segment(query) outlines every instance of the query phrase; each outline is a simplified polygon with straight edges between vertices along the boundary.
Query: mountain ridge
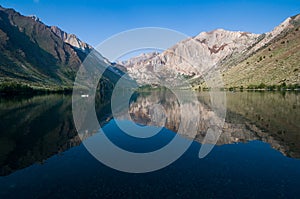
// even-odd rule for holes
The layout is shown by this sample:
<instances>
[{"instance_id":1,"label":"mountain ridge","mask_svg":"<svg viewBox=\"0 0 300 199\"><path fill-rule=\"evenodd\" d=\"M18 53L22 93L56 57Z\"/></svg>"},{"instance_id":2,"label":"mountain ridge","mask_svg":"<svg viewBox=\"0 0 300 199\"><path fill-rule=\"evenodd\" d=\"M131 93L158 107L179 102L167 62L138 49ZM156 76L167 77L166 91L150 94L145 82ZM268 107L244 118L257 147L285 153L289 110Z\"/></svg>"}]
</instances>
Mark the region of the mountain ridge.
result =
<instances>
[{"instance_id":1,"label":"mountain ridge","mask_svg":"<svg viewBox=\"0 0 300 199\"><path fill-rule=\"evenodd\" d=\"M283 83L277 79L272 81L272 75L265 79L263 78L246 81L240 80L248 77L245 73L242 77L232 68L239 68L239 72L251 67L244 66L240 67L241 63L248 59L252 59L264 49L276 42L287 35L293 35L296 29L299 28L300 20L300 15L296 15L292 17L289 17L271 31L263 34L255 34L247 32L235 31L229 31L221 29L217 29L209 32L202 32L195 36L180 42L160 54L156 54L151 56L147 55L138 59L134 58L123 63L127 69L130 76L142 84L154 84L159 81L160 74L155 72L154 68L162 68L173 71L172 78L177 78L181 76L188 77L192 85L197 88L206 86L202 77L207 75L211 69L217 69L221 71L223 76L225 87L246 87L255 84L257 85L262 83L270 85L278 85ZM286 77L282 75L281 79L288 79L285 84L296 84L300 83L299 77ZM274 46L276 51L284 50L285 54L289 55L289 49L283 49L282 46ZM291 68L300 68L297 64L300 60L297 59ZM296 45L300 45L299 38L293 38ZM276 73L280 69L276 68L272 70ZM183 57L189 61L185 61L181 58ZM275 64L277 60L273 60L272 63ZM256 68L255 64L252 68ZM274 72L267 71L272 74ZM250 75L255 76L255 74Z\"/></svg>"}]
</instances>

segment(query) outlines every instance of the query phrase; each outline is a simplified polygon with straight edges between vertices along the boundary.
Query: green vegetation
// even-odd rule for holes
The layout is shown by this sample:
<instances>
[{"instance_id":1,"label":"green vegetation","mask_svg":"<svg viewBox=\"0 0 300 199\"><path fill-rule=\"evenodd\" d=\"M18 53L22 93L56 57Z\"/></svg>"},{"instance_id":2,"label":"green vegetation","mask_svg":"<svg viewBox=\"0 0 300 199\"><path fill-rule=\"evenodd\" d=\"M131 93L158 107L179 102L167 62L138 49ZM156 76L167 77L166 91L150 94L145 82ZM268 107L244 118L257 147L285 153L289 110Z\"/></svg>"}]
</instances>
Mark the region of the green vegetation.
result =
<instances>
[{"instance_id":1,"label":"green vegetation","mask_svg":"<svg viewBox=\"0 0 300 199\"><path fill-rule=\"evenodd\" d=\"M18 93L33 92L33 88L29 87L30 86L19 84L20 83L9 82L11 83L6 83L0 84L0 91L1 95L3 93Z\"/></svg>"},{"instance_id":2,"label":"green vegetation","mask_svg":"<svg viewBox=\"0 0 300 199\"><path fill-rule=\"evenodd\" d=\"M262 83L258 85L249 85L247 88L247 90L260 90L277 91L282 91L289 90L293 91L296 90L300 90L300 85L298 84L291 84L287 85L284 81L282 84L278 85L267 85L263 83ZM239 89L243 90L242 88Z\"/></svg>"},{"instance_id":3,"label":"green vegetation","mask_svg":"<svg viewBox=\"0 0 300 199\"><path fill-rule=\"evenodd\" d=\"M37 94L58 93L70 93L72 92L72 88L70 87L55 87L49 88L35 87L24 84L13 82L6 82L1 84L0 85L0 95L18 95Z\"/></svg>"}]
</instances>

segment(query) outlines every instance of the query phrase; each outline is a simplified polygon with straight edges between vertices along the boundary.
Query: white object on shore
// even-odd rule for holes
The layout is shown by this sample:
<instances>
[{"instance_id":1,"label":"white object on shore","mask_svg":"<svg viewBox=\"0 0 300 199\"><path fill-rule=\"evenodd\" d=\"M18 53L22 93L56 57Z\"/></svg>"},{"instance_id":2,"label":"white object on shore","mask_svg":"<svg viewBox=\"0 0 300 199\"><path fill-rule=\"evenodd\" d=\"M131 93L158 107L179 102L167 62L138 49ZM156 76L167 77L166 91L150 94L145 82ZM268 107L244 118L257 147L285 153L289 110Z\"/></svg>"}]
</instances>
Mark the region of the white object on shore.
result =
<instances>
[{"instance_id":1,"label":"white object on shore","mask_svg":"<svg viewBox=\"0 0 300 199\"><path fill-rule=\"evenodd\" d=\"M83 95L80 96L83 98L88 98L90 96L87 94Z\"/></svg>"}]
</instances>

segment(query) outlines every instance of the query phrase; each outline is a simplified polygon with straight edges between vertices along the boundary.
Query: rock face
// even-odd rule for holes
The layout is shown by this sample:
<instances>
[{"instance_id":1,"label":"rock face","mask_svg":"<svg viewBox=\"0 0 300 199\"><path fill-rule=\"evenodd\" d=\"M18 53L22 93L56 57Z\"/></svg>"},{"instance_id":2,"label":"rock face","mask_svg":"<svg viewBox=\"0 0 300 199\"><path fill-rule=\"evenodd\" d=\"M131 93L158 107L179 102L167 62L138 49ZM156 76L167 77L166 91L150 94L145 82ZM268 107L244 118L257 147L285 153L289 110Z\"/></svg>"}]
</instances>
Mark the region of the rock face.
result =
<instances>
[{"instance_id":1,"label":"rock face","mask_svg":"<svg viewBox=\"0 0 300 199\"><path fill-rule=\"evenodd\" d=\"M291 29L296 29L299 25L299 16L295 16L295 17L287 19L272 31L271 32L259 35L246 32L236 32L219 29L209 32L203 32L196 36L180 42L160 54L156 53L145 54L135 58L134 58L122 63L127 68L129 75L136 79L140 84L154 84L159 81L160 78L165 78L168 76L174 78L178 77L178 75L182 75L196 79L204 75L213 69L219 69L224 72L237 65L246 59L254 55L275 42L284 35L291 34Z\"/></svg>"},{"instance_id":2,"label":"rock face","mask_svg":"<svg viewBox=\"0 0 300 199\"><path fill-rule=\"evenodd\" d=\"M92 46L89 45L83 42L79 39L73 34L69 34L63 31L56 26L52 26L50 27L52 31L66 43L70 44L70 45L79 49L87 53L88 53L93 49Z\"/></svg>"},{"instance_id":3,"label":"rock face","mask_svg":"<svg viewBox=\"0 0 300 199\"><path fill-rule=\"evenodd\" d=\"M218 29L211 32L207 32L201 33L195 37L180 42L174 46L160 54L156 53L146 54L123 63L127 68L130 75L135 78L141 83L150 83L146 81L149 81L154 84L156 80L152 77L153 80L151 82L151 76L156 76L160 78L162 72L173 74L173 78L177 75L198 76L204 75L202 74L211 68L216 66L219 61L234 53L241 53L249 46L256 42L259 35L248 33L227 31L222 29Z\"/></svg>"}]
</instances>

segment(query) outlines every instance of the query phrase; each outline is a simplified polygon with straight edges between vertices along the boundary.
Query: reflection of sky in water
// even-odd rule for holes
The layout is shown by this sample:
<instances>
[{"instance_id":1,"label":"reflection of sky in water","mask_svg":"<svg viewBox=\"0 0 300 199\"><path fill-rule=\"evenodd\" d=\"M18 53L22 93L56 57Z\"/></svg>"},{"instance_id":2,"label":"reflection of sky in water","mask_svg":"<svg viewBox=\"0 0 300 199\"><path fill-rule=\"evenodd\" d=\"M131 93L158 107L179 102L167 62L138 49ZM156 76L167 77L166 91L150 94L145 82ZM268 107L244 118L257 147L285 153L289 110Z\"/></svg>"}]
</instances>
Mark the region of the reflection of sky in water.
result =
<instances>
[{"instance_id":1,"label":"reflection of sky in water","mask_svg":"<svg viewBox=\"0 0 300 199\"><path fill-rule=\"evenodd\" d=\"M169 143L173 139L176 134L164 128L155 127L151 126L144 126L145 131L138 132L142 134L152 133L154 130L157 134L149 138L137 138L129 135L123 132L116 124L115 120L111 120L102 130L112 143L125 150L138 153L143 153L157 150ZM97 140L101 139L99 131L97 134L90 138L84 141L90 144L95 147L101 148L103 147L98 145ZM123 125L127 125L128 127L132 126L132 122L128 121L117 121Z\"/></svg>"}]
</instances>

